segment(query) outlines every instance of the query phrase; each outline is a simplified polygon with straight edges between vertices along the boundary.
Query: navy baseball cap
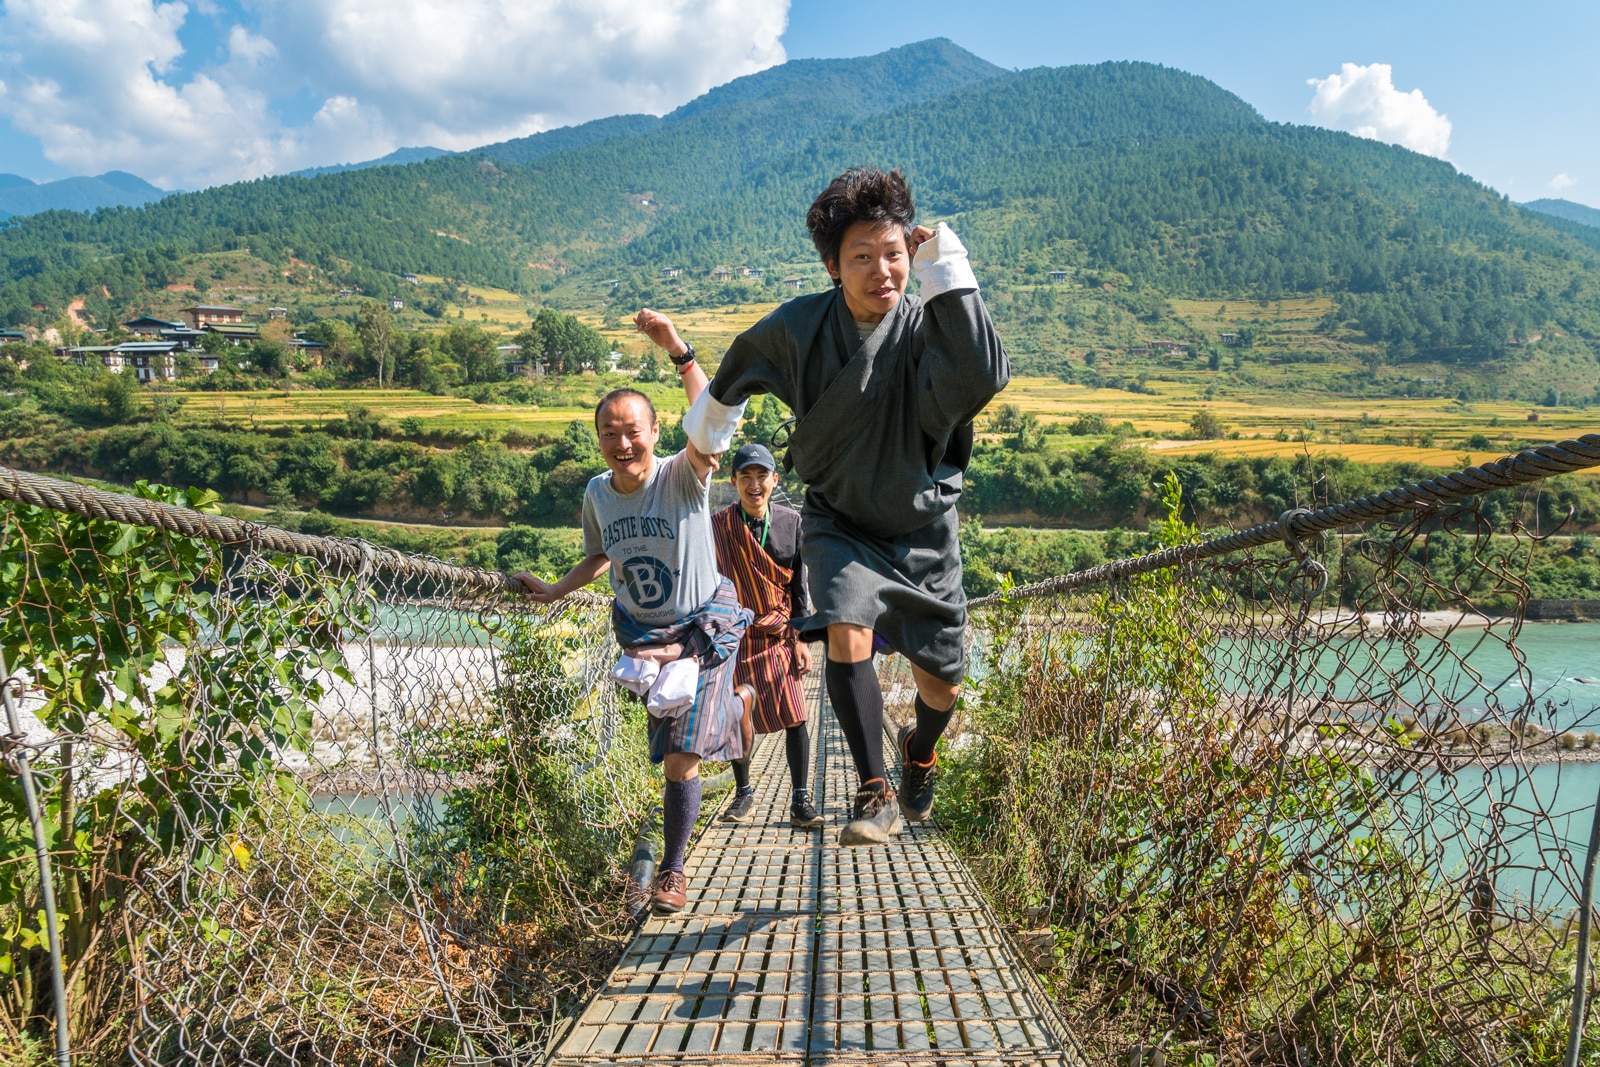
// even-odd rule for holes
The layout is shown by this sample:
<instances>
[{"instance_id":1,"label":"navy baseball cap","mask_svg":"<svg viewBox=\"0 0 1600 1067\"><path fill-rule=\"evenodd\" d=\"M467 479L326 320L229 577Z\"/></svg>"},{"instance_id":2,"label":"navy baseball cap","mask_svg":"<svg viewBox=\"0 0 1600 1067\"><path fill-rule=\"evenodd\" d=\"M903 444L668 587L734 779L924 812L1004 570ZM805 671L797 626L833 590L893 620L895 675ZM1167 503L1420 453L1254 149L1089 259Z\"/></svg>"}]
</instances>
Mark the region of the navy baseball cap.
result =
<instances>
[{"instance_id":1,"label":"navy baseball cap","mask_svg":"<svg viewBox=\"0 0 1600 1067\"><path fill-rule=\"evenodd\" d=\"M777 464L771 452L764 446L758 443L751 443L742 447L735 453L732 463L732 471L735 473L749 466L758 465L770 471L775 471Z\"/></svg>"}]
</instances>

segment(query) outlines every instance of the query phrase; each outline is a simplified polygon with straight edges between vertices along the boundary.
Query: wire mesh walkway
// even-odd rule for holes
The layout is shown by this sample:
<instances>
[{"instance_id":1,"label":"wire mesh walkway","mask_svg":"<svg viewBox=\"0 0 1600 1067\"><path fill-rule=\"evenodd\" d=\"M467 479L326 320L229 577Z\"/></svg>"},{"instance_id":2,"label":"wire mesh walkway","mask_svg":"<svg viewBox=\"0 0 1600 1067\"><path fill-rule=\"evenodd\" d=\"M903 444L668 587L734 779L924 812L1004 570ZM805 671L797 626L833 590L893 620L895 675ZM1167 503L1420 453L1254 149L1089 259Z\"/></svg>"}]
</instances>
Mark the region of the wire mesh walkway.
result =
<instances>
[{"instance_id":1,"label":"wire mesh walkway","mask_svg":"<svg viewBox=\"0 0 1600 1067\"><path fill-rule=\"evenodd\" d=\"M686 866L689 905L676 916L651 917L555 1054L554 1065L642 1063L790 1063L1021 1064L1075 1067L1084 1062L1016 955L969 875L932 823L907 828L887 847L841 848L836 843L855 788L844 738L813 682L814 783L818 802L829 821L821 832L792 829L788 822L789 781L782 746L771 739L758 750L751 769L759 803L745 825L713 821L696 843Z\"/></svg>"}]
</instances>

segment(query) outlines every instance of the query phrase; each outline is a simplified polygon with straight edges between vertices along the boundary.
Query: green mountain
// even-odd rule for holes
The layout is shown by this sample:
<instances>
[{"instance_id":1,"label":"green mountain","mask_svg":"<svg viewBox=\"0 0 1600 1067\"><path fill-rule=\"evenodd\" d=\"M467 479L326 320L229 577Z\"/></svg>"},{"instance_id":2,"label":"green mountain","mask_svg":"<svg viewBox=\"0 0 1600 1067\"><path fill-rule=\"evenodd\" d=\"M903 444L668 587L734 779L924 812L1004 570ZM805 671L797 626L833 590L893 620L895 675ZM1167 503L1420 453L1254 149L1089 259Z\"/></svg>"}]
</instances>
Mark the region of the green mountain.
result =
<instances>
[{"instance_id":1,"label":"green mountain","mask_svg":"<svg viewBox=\"0 0 1600 1067\"><path fill-rule=\"evenodd\" d=\"M1579 223L1594 228L1600 228L1600 209L1559 198L1543 198L1523 203L1521 206L1533 211Z\"/></svg>"},{"instance_id":2,"label":"green mountain","mask_svg":"<svg viewBox=\"0 0 1600 1067\"><path fill-rule=\"evenodd\" d=\"M126 172L110 171L94 177L75 177L37 184L15 174L0 174L0 220L52 210L85 211L114 205L141 205L167 196L168 192Z\"/></svg>"},{"instance_id":3,"label":"green mountain","mask_svg":"<svg viewBox=\"0 0 1600 1067\"><path fill-rule=\"evenodd\" d=\"M1600 255L1571 222L1524 210L1440 161L1338 132L1269 123L1238 97L1201 78L1146 63L1114 63L1009 73L939 39L860 59L798 61L725 84L663 118L620 116L403 167L379 167L307 179L283 176L172 197L144 208L44 214L0 228L0 324L48 323L76 296L104 323L182 276L195 254L244 249L275 267L308 263L322 286L349 284L378 295L408 271L511 289L562 307L599 306L616 278L615 308L646 301L729 302L782 296L771 284L785 271L818 285L821 276L800 224L804 207L826 179L857 162L901 166L911 178L925 218L957 218L1024 365L1053 370L1066 350L1176 332L1167 300L1322 298L1327 309L1318 328L1331 350L1362 349L1378 360L1424 359L1469 364L1527 358L1520 341L1539 335L1591 370L1600 351ZM767 267L767 289L713 283L713 268L745 264ZM661 282L663 267L684 267L687 281ZM1051 287L1047 272L1066 271L1071 284Z\"/></svg>"},{"instance_id":4,"label":"green mountain","mask_svg":"<svg viewBox=\"0 0 1600 1067\"><path fill-rule=\"evenodd\" d=\"M1595 248L1600 250L1600 210L1562 199L1547 198L1521 204L1523 208L1540 214L1548 224Z\"/></svg>"},{"instance_id":5,"label":"green mountain","mask_svg":"<svg viewBox=\"0 0 1600 1067\"><path fill-rule=\"evenodd\" d=\"M291 177L309 177L384 166L400 166L450 155L449 151L429 146L403 147L378 158L362 162L314 167L292 172Z\"/></svg>"},{"instance_id":6,"label":"green mountain","mask_svg":"<svg viewBox=\"0 0 1600 1067\"><path fill-rule=\"evenodd\" d=\"M546 156L577 149L616 137L628 137L650 133L662 124L662 118L646 114L632 114L608 117L574 126L558 128L538 134L485 146L473 153L506 163L521 164Z\"/></svg>"}]
</instances>

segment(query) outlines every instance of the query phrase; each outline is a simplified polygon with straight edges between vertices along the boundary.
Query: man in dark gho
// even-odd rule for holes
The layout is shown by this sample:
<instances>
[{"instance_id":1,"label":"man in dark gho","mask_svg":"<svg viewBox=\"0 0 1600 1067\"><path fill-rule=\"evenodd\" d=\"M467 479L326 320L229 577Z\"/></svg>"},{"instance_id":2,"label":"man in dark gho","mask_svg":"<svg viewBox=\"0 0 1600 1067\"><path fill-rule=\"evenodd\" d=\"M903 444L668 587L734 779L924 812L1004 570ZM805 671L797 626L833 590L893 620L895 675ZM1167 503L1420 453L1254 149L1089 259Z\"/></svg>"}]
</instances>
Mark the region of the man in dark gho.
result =
<instances>
[{"instance_id":1,"label":"man in dark gho","mask_svg":"<svg viewBox=\"0 0 1600 1067\"><path fill-rule=\"evenodd\" d=\"M825 822L813 804L808 786L810 743L800 679L812 668L811 650L790 623L808 615L805 570L802 555L800 513L772 500L780 482L773 453L757 442L742 446L733 456L731 481L739 499L711 517L719 571L733 583L740 604L755 615L740 646L734 681L751 687L756 697L749 715L753 734L783 733L791 784L790 823L797 828L819 828ZM731 762L737 789L722 817L739 823L749 818L755 803L748 756Z\"/></svg>"},{"instance_id":2,"label":"man in dark gho","mask_svg":"<svg viewBox=\"0 0 1600 1067\"><path fill-rule=\"evenodd\" d=\"M931 813L936 742L950 720L964 674L966 605L962 588L956 507L972 445L972 420L1009 381L1009 362L982 300L964 247L947 225L917 227L910 191L900 172L857 167L838 177L814 200L806 225L834 285L830 291L791 299L733 341L714 378L683 420L691 440L737 423L749 396L770 392L797 416L786 459L807 485L803 511L803 553L814 612L799 625L804 633L827 631L826 686L861 780L849 821L840 834L841 845L883 843L899 829L900 814L915 822ZM882 695L873 660L876 645L901 653L911 662L917 692L915 724L899 732L900 797L889 787L882 752ZM904 292L913 271L921 297Z\"/></svg>"}]
</instances>

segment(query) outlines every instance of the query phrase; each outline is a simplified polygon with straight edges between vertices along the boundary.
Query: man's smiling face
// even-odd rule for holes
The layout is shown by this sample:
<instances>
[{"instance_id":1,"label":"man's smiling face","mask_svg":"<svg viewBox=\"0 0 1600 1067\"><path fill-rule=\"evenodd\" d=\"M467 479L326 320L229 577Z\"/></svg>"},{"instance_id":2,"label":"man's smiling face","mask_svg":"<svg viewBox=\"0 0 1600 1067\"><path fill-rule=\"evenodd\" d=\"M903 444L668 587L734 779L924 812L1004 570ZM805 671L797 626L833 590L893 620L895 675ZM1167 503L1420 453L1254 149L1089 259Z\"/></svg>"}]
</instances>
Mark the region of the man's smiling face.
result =
<instances>
[{"instance_id":1,"label":"man's smiling face","mask_svg":"<svg viewBox=\"0 0 1600 1067\"><path fill-rule=\"evenodd\" d=\"M607 466L629 487L636 487L649 475L655 447L659 437L659 426L646 403L637 397L624 396L611 401L601 412L597 421L600 447Z\"/></svg>"},{"instance_id":2,"label":"man's smiling face","mask_svg":"<svg viewBox=\"0 0 1600 1067\"><path fill-rule=\"evenodd\" d=\"M752 463L734 474L732 480L746 513L757 518L764 516L779 478L776 473L758 464Z\"/></svg>"},{"instance_id":3,"label":"man's smiling face","mask_svg":"<svg viewBox=\"0 0 1600 1067\"><path fill-rule=\"evenodd\" d=\"M847 228L841 241L838 261L825 265L832 277L840 282L848 308L855 320L865 322L881 321L893 308L905 291L909 279L911 258L907 248L905 230L895 222L855 222Z\"/></svg>"}]
</instances>

